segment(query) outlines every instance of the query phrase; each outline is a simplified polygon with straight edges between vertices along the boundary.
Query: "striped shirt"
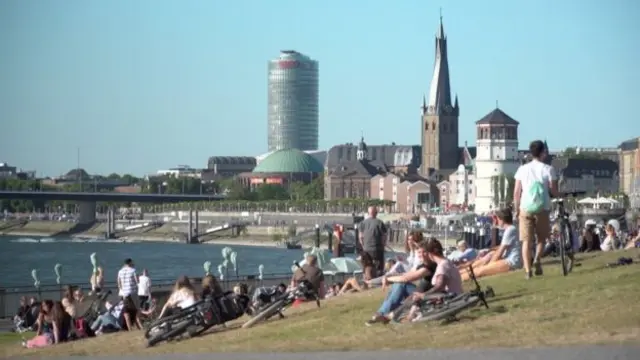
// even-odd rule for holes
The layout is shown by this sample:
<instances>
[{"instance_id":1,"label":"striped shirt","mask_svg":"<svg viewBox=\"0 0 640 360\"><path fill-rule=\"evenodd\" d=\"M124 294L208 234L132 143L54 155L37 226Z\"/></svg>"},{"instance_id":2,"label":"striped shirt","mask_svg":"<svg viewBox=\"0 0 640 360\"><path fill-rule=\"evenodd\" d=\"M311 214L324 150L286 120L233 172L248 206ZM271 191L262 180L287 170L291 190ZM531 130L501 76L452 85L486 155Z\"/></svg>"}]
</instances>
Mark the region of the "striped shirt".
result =
<instances>
[{"instance_id":1,"label":"striped shirt","mask_svg":"<svg viewBox=\"0 0 640 360\"><path fill-rule=\"evenodd\" d=\"M119 296L124 297L137 293L136 272L135 268L128 266L123 266L118 273L118 281L120 285Z\"/></svg>"}]
</instances>

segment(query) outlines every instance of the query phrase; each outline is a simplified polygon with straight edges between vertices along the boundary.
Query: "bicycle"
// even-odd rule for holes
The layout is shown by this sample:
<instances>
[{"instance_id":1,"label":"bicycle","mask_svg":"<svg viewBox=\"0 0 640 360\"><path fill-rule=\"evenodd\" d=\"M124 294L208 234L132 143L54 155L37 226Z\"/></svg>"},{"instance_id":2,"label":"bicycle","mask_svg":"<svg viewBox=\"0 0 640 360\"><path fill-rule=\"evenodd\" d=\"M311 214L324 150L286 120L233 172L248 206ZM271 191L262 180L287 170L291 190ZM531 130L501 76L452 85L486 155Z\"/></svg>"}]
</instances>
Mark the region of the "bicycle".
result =
<instances>
[{"instance_id":1,"label":"bicycle","mask_svg":"<svg viewBox=\"0 0 640 360\"><path fill-rule=\"evenodd\" d=\"M284 318L283 311L294 303L297 299L311 300L315 300L317 307L320 307L320 299L312 284L306 280L302 280L296 288L287 291L283 294L279 296L271 303L266 305L262 309L257 309L252 318L242 325L242 328L246 329L251 327L261 321L265 321L276 315L278 315L280 319ZM293 263L304 272L298 262Z\"/></svg>"},{"instance_id":2,"label":"bicycle","mask_svg":"<svg viewBox=\"0 0 640 360\"><path fill-rule=\"evenodd\" d=\"M427 295L424 300L419 301L417 304L410 300L402 304L400 308L393 312L393 316L391 320L397 323L401 322L408 314L411 308L416 304L420 307L417 318L409 320L413 322L435 321L442 320L455 320L456 315L465 310L478 305L483 305L488 310L489 306L486 299L496 295L492 287L488 287L483 291L477 280L471 264L467 269L469 274L475 285L474 289L468 292L461 294L454 294L436 293Z\"/></svg>"},{"instance_id":3,"label":"bicycle","mask_svg":"<svg viewBox=\"0 0 640 360\"><path fill-rule=\"evenodd\" d=\"M553 199L552 202L556 204L555 217L555 221L560 225L560 233L558 237L559 242L557 249L560 260L563 276L567 276L572 270L573 264L573 241L577 241L573 237L570 221L570 215L566 210L564 205L565 203L565 199L569 194L574 197L585 194L585 192L570 192L572 193L567 193L562 197Z\"/></svg>"},{"instance_id":4,"label":"bicycle","mask_svg":"<svg viewBox=\"0 0 640 360\"><path fill-rule=\"evenodd\" d=\"M147 340L147 345L151 347L160 342L164 341L168 341L187 333L191 337L197 336L203 333L212 327L218 325L223 325L227 322L237 319L245 314L250 302L249 297L242 295L237 295L232 292L228 292L223 295L215 298L209 297L185 309L183 309L174 314L158 319L150 324L145 330L144 336Z\"/></svg>"}]
</instances>

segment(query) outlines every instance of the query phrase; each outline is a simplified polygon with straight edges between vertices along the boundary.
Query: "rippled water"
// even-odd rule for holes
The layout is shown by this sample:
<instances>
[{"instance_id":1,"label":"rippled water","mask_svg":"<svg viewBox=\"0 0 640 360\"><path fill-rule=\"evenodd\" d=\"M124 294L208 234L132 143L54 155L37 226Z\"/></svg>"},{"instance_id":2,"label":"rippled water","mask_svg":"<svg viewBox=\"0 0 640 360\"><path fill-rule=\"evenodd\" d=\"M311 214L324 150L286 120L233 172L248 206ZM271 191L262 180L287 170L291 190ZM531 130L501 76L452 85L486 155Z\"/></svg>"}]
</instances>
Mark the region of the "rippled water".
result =
<instances>
[{"instance_id":1,"label":"rippled water","mask_svg":"<svg viewBox=\"0 0 640 360\"><path fill-rule=\"evenodd\" d=\"M124 243L117 241L39 238L11 236L0 236L0 287L28 286L34 283L31 274L32 269L37 269L42 284L54 284L55 280L54 266L59 262L62 266L62 279L64 283L88 283L92 267L89 257L94 251L105 271L105 282L115 282L117 272L126 258L132 258L138 270L145 268L150 271L152 279L164 280L175 279L178 275L201 276L203 272L203 263L211 260L214 270L222 261L221 249L226 246L209 244L203 245L189 245L176 243L150 242L132 242ZM238 254L238 270L241 275L258 275L258 265L264 264L264 274L289 274L293 260L300 260L304 251L275 248L244 246L231 246Z\"/></svg>"}]
</instances>

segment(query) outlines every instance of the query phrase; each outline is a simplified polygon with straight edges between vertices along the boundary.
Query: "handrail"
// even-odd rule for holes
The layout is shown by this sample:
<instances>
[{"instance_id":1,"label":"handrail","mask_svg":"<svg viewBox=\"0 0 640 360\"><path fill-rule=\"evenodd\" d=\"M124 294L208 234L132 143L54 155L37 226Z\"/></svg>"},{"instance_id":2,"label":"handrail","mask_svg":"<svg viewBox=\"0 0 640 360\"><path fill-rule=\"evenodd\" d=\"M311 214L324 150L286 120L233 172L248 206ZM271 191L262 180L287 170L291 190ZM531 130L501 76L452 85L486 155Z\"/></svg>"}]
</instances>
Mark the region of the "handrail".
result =
<instances>
[{"instance_id":1,"label":"handrail","mask_svg":"<svg viewBox=\"0 0 640 360\"><path fill-rule=\"evenodd\" d=\"M42 284L38 287L31 285L4 286L0 288L0 293L17 293L26 291L30 292L37 291L55 291L64 286L69 286L89 289L90 285L88 281L86 282L78 283L78 282L55 284L56 283ZM223 281L227 283L258 279L259 275L240 274L237 276L233 275L225 276ZM155 287L173 285L177 279L152 279L152 286ZM264 279L288 277L293 275L291 273L271 273L262 275ZM105 282L104 287L107 288L112 288L117 287L117 282ZM190 279L200 282L203 276L191 276Z\"/></svg>"}]
</instances>

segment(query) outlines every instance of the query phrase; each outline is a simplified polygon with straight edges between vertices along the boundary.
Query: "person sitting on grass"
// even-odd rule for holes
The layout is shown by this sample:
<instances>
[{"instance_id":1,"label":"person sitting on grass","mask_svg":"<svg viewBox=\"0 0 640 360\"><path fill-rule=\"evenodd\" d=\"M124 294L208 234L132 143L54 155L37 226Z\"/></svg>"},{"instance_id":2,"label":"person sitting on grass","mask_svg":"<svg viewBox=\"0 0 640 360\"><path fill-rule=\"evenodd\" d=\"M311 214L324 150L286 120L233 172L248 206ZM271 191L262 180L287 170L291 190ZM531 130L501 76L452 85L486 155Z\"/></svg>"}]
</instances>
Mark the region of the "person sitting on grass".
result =
<instances>
[{"instance_id":1,"label":"person sitting on grass","mask_svg":"<svg viewBox=\"0 0 640 360\"><path fill-rule=\"evenodd\" d=\"M606 236L604 240L601 244L601 250L604 251L611 251L616 249L618 241L615 228L610 224L605 225L605 230Z\"/></svg>"},{"instance_id":2,"label":"person sitting on grass","mask_svg":"<svg viewBox=\"0 0 640 360\"><path fill-rule=\"evenodd\" d=\"M203 277L201 285L202 289L201 294L201 298L203 299L207 297L215 297L224 295L224 291L221 286L218 280L213 274L208 274Z\"/></svg>"},{"instance_id":3,"label":"person sitting on grass","mask_svg":"<svg viewBox=\"0 0 640 360\"><path fill-rule=\"evenodd\" d=\"M501 243L497 250L493 254L491 260L486 264L478 266L473 268L476 277L481 277L494 275L509 272L509 271L521 269L523 265L522 260L522 255L521 244L518 238L518 231L513 222L513 213L510 208L506 208L497 212L498 226L503 229L503 233ZM460 275L463 281L469 280L469 274L466 268L461 268Z\"/></svg>"},{"instance_id":4,"label":"person sitting on grass","mask_svg":"<svg viewBox=\"0 0 640 360\"><path fill-rule=\"evenodd\" d=\"M23 342L22 346L29 348L38 348L60 343L66 341L71 331L71 318L68 313L64 310L60 302L55 302L52 300L45 300L41 303L39 316L36 322L37 326L36 336L29 340Z\"/></svg>"},{"instance_id":5,"label":"person sitting on grass","mask_svg":"<svg viewBox=\"0 0 640 360\"><path fill-rule=\"evenodd\" d=\"M436 239L432 239L429 241L423 242L417 252L417 256L421 259L421 263L416 269L400 275L384 276L382 284L385 287L390 284L391 288L382 304L374 316L364 324L368 326L378 323L388 323L390 319L389 315L398 307L418 289L414 282L424 279L430 282L433 273L429 270L429 264L433 262L427 255L429 251L434 251L432 241L439 243ZM439 246L441 258L445 260L453 266L444 256L441 244Z\"/></svg>"},{"instance_id":6,"label":"person sitting on grass","mask_svg":"<svg viewBox=\"0 0 640 360\"><path fill-rule=\"evenodd\" d=\"M468 247L466 240L461 240L457 242L457 249L448 256L448 259L458 266L467 264L467 265L476 259L478 255L478 251L476 249Z\"/></svg>"},{"instance_id":7,"label":"person sitting on grass","mask_svg":"<svg viewBox=\"0 0 640 360\"><path fill-rule=\"evenodd\" d=\"M187 276L181 276L176 282L172 293L159 314L158 318L174 313L177 309L181 310L193 306L196 302L196 293L194 288Z\"/></svg>"},{"instance_id":8,"label":"person sitting on grass","mask_svg":"<svg viewBox=\"0 0 640 360\"><path fill-rule=\"evenodd\" d=\"M343 285L342 283L338 282L334 283L327 289L327 291L325 297L326 298L334 297L340 295L340 290L342 289Z\"/></svg>"},{"instance_id":9,"label":"person sitting on grass","mask_svg":"<svg viewBox=\"0 0 640 360\"><path fill-rule=\"evenodd\" d=\"M355 276L348 278L341 287L336 295L342 295L346 293L354 291L359 292L369 289L368 281L370 281L375 273L375 269L373 261L369 253L363 252L360 258L360 263L363 270L362 276L362 280Z\"/></svg>"},{"instance_id":10,"label":"person sitting on grass","mask_svg":"<svg viewBox=\"0 0 640 360\"><path fill-rule=\"evenodd\" d=\"M417 291L413 293L411 297L414 304L411 309L408 318L410 321L415 316L423 302L429 295L441 293L454 294L461 294L463 291L462 284L462 280L458 270L451 260L447 259L444 255L444 250L441 243L436 238L432 238L425 244L425 251L429 263L436 264L436 266L426 291Z\"/></svg>"},{"instance_id":11,"label":"person sitting on grass","mask_svg":"<svg viewBox=\"0 0 640 360\"><path fill-rule=\"evenodd\" d=\"M635 235L637 236L630 236L630 239L626 244L624 249L633 249L639 247L640 247L640 232L639 232Z\"/></svg>"},{"instance_id":12,"label":"person sitting on grass","mask_svg":"<svg viewBox=\"0 0 640 360\"><path fill-rule=\"evenodd\" d=\"M266 305L272 303L274 299L285 293L287 291L287 287L283 282L278 285L266 287L259 287L254 290L249 310L250 313L253 313L261 309Z\"/></svg>"},{"instance_id":13,"label":"person sitting on grass","mask_svg":"<svg viewBox=\"0 0 640 360\"><path fill-rule=\"evenodd\" d=\"M90 326L91 330L97 335L116 332L126 328L123 309L124 309L124 301L121 300L114 305L107 300L105 304L106 311L99 315L97 319ZM137 315L140 316L151 316L156 309L155 300L153 298L149 300L150 306L147 310L140 309Z\"/></svg>"}]
</instances>

